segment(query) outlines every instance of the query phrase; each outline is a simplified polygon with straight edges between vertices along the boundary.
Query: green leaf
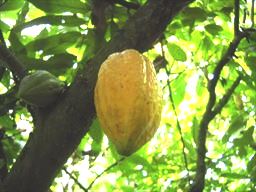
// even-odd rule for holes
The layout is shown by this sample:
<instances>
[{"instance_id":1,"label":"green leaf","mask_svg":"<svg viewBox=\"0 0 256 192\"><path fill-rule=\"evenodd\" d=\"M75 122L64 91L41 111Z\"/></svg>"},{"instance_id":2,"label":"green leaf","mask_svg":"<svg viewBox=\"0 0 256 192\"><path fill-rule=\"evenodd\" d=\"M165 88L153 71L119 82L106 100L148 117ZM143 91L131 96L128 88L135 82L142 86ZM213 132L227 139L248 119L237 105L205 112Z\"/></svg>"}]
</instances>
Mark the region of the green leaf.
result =
<instances>
[{"instance_id":1,"label":"green leaf","mask_svg":"<svg viewBox=\"0 0 256 192\"><path fill-rule=\"evenodd\" d=\"M190 20L194 20L203 21L207 18L207 14L204 9L197 7L187 7L183 12L187 19L188 18Z\"/></svg>"},{"instance_id":2,"label":"green leaf","mask_svg":"<svg viewBox=\"0 0 256 192\"><path fill-rule=\"evenodd\" d=\"M54 25L69 26L75 26L77 27L85 23L85 20L82 19L75 16L68 16L52 15L49 15L45 16L39 17L35 19L28 22L17 25L14 30L19 31L24 30L22 29L27 28L35 25L46 24Z\"/></svg>"},{"instance_id":3,"label":"green leaf","mask_svg":"<svg viewBox=\"0 0 256 192\"><path fill-rule=\"evenodd\" d=\"M205 80L203 76L200 76L197 82L196 88L196 92L198 96L202 96L205 90L206 84Z\"/></svg>"},{"instance_id":4,"label":"green leaf","mask_svg":"<svg viewBox=\"0 0 256 192\"><path fill-rule=\"evenodd\" d=\"M252 73L252 77L255 81L256 83L256 57L254 56L250 56L246 58L245 61L246 63L249 67Z\"/></svg>"},{"instance_id":5,"label":"green leaf","mask_svg":"<svg viewBox=\"0 0 256 192\"><path fill-rule=\"evenodd\" d=\"M256 166L254 166L250 172L250 176L252 181L255 183L256 181Z\"/></svg>"},{"instance_id":6,"label":"green leaf","mask_svg":"<svg viewBox=\"0 0 256 192\"><path fill-rule=\"evenodd\" d=\"M243 148L248 145L252 144L254 140L253 137L254 128L253 126L248 129L248 130L240 132L242 133L242 137L240 138L235 139L234 141L234 145L239 147L243 147Z\"/></svg>"},{"instance_id":7,"label":"green leaf","mask_svg":"<svg viewBox=\"0 0 256 192\"><path fill-rule=\"evenodd\" d=\"M9 77L11 77L10 74L11 73L5 72L1 80L1 82L4 86L8 88L10 85L11 78Z\"/></svg>"},{"instance_id":8,"label":"green leaf","mask_svg":"<svg viewBox=\"0 0 256 192\"><path fill-rule=\"evenodd\" d=\"M245 121L243 117L244 116L238 116L234 118L231 124L223 138L223 142L227 142L230 137L231 136L238 131L243 128Z\"/></svg>"},{"instance_id":9,"label":"green leaf","mask_svg":"<svg viewBox=\"0 0 256 192\"><path fill-rule=\"evenodd\" d=\"M73 32L68 32L60 34L54 35L44 38L37 39L27 44L26 49L32 52L42 50L44 51L44 55L60 53L62 53L66 52L66 49L71 46L78 42L79 40L82 36L79 32L71 31Z\"/></svg>"},{"instance_id":10,"label":"green leaf","mask_svg":"<svg viewBox=\"0 0 256 192\"><path fill-rule=\"evenodd\" d=\"M207 60L209 56L210 54L211 56L211 51L214 46L214 45L211 39L207 36L205 36L202 42L201 49L203 53L203 56L204 60Z\"/></svg>"},{"instance_id":11,"label":"green leaf","mask_svg":"<svg viewBox=\"0 0 256 192\"><path fill-rule=\"evenodd\" d=\"M142 165L148 168L151 168L152 167L151 164L147 161L148 160L136 154L134 154L128 157L129 163L132 163L136 165Z\"/></svg>"},{"instance_id":12,"label":"green leaf","mask_svg":"<svg viewBox=\"0 0 256 192\"><path fill-rule=\"evenodd\" d=\"M185 60L186 62L187 58L186 54L181 47L180 47L176 44L169 44L167 45L168 49L168 50L171 55L175 60L184 62Z\"/></svg>"},{"instance_id":13,"label":"green leaf","mask_svg":"<svg viewBox=\"0 0 256 192\"><path fill-rule=\"evenodd\" d=\"M94 140L98 143L101 143L103 138L103 134L104 135L99 123L98 119L95 119L91 127L90 126L89 134L93 139Z\"/></svg>"},{"instance_id":14,"label":"green leaf","mask_svg":"<svg viewBox=\"0 0 256 192\"><path fill-rule=\"evenodd\" d=\"M193 117L193 119L192 124L193 122L192 129L192 133L193 139L196 145L197 145L198 140L199 128L199 123L196 117Z\"/></svg>"},{"instance_id":15,"label":"green leaf","mask_svg":"<svg viewBox=\"0 0 256 192\"><path fill-rule=\"evenodd\" d=\"M223 30L221 26L214 24L210 24L205 26L206 31L215 36L216 35L221 31Z\"/></svg>"},{"instance_id":16,"label":"green leaf","mask_svg":"<svg viewBox=\"0 0 256 192\"><path fill-rule=\"evenodd\" d=\"M256 154L254 154L252 158L250 160L247 165L247 171L250 172L253 168L254 167L256 166Z\"/></svg>"},{"instance_id":17,"label":"green leaf","mask_svg":"<svg viewBox=\"0 0 256 192\"><path fill-rule=\"evenodd\" d=\"M221 176L229 178L238 179L243 179L247 178L247 176L242 174L236 173L222 173Z\"/></svg>"},{"instance_id":18,"label":"green leaf","mask_svg":"<svg viewBox=\"0 0 256 192\"><path fill-rule=\"evenodd\" d=\"M25 54L26 56L26 47L24 46L20 40L20 38L18 34L13 31L11 31L9 38L10 43L11 41L11 45L12 51L13 49L15 53L18 54Z\"/></svg>"},{"instance_id":19,"label":"green leaf","mask_svg":"<svg viewBox=\"0 0 256 192\"><path fill-rule=\"evenodd\" d=\"M62 54L57 54L52 57L46 61L41 59L36 59L21 55L18 57L25 65L27 69L32 70L32 69L37 70L46 70L57 76L64 73L65 71L73 65L76 58L75 56L68 53L60 53Z\"/></svg>"},{"instance_id":20,"label":"green leaf","mask_svg":"<svg viewBox=\"0 0 256 192\"><path fill-rule=\"evenodd\" d=\"M76 14L77 13L84 13L88 11L88 5L78 0L52 0L48 1L42 0L27 0L30 2L38 8L46 12L51 13L56 13L71 12Z\"/></svg>"},{"instance_id":21,"label":"green leaf","mask_svg":"<svg viewBox=\"0 0 256 192\"><path fill-rule=\"evenodd\" d=\"M6 32L9 31L10 28L9 25L8 25L4 22L0 20L0 30L1 28L2 32Z\"/></svg>"},{"instance_id":22,"label":"green leaf","mask_svg":"<svg viewBox=\"0 0 256 192\"><path fill-rule=\"evenodd\" d=\"M3 2L3 5L0 6L0 11L7 11L19 9L23 6L24 2L24 0L6 0L4 4Z\"/></svg>"},{"instance_id":23,"label":"green leaf","mask_svg":"<svg viewBox=\"0 0 256 192\"><path fill-rule=\"evenodd\" d=\"M3 144L5 148L5 154L7 161L7 163L11 165L12 164L14 159L16 159L18 154L19 154L21 147L20 145L16 140L12 139L5 139L4 141L3 139ZM17 137L14 138L18 139Z\"/></svg>"},{"instance_id":24,"label":"green leaf","mask_svg":"<svg viewBox=\"0 0 256 192\"><path fill-rule=\"evenodd\" d=\"M172 90L172 94L171 92L174 102L175 106L178 106L183 100L185 93L187 83L185 77L186 79L186 76L182 74L183 75L181 75L176 79L175 79L171 85Z\"/></svg>"},{"instance_id":25,"label":"green leaf","mask_svg":"<svg viewBox=\"0 0 256 192\"><path fill-rule=\"evenodd\" d=\"M5 128L12 129L14 126L14 121L10 118L12 117L6 116L1 116L0 119L0 126Z\"/></svg>"}]
</instances>

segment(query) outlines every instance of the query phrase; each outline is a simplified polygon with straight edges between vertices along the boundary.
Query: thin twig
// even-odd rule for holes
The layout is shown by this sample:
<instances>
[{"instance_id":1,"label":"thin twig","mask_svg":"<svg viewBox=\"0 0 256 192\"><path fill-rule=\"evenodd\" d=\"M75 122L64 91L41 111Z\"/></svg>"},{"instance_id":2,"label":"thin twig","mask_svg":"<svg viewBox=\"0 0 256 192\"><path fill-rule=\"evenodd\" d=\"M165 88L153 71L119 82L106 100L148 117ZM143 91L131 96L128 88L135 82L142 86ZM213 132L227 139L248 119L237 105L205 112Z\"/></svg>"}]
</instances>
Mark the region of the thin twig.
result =
<instances>
[{"instance_id":1,"label":"thin twig","mask_svg":"<svg viewBox=\"0 0 256 192\"><path fill-rule=\"evenodd\" d=\"M252 21L251 27L254 27L254 8L255 0L252 0L251 11L250 15L251 13L251 23Z\"/></svg>"},{"instance_id":2,"label":"thin twig","mask_svg":"<svg viewBox=\"0 0 256 192\"><path fill-rule=\"evenodd\" d=\"M82 190L86 192L88 191L78 180L77 178L72 175L72 173L68 172L65 166L63 169L65 173L69 175L69 176Z\"/></svg>"},{"instance_id":3,"label":"thin twig","mask_svg":"<svg viewBox=\"0 0 256 192\"><path fill-rule=\"evenodd\" d=\"M190 184L190 178L189 171L190 173L188 166L188 162L187 157L185 151L186 146L185 141L183 137L182 131L178 116L175 104L174 105L174 100L172 96L172 90L170 84L169 75L170 77L170 71L168 70L166 64L165 66L165 70L168 77L167 82L168 87L169 91L169 97L171 102L172 108L173 108L176 119L177 127L181 138L182 146L182 150L184 161L185 167L187 171L187 175L189 186ZM165 59L165 53L164 51L162 42L161 43L161 47L162 55Z\"/></svg>"},{"instance_id":4,"label":"thin twig","mask_svg":"<svg viewBox=\"0 0 256 192\"><path fill-rule=\"evenodd\" d=\"M0 28L0 44L3 44L4 47L7 47L6 42L5 42L2 30ZM1 66L0 67L0 80L1 80L3 76L5 71L6 71L5 67Z\"/></svg>"},{"instance_id":5,"label":"thin twig","mask_svg":"<svg viewBox=\"0 0 256 192\"><path fill-rule=\"evenodd\" d=\"M29 5L28 1L25 1L23 6L21 10L18 14L18 16L17 21L15 26L18 25L25 23L25 19L27 14L29 11Z\"/></svg>"},{"instance_id":6,"label":"thin twig","mask_svg":"<svg viewBox=\"0 0 256 192\"><path fill-rule=\"evenodd\" d=\"M5 42L2 30L0 28L0 41L3 45L3 46L7 47L6 44L6 42Z\"/></svg>"},{"instance_id":7,"label":"thin twig","mask_svg":"<svg viewBox=\"0 0 256 192\"><path fill-rule=\"evenodd\" d=\"M244 25L246 21L247 12L247 8L245 7L243 11L243 20L242 21ZM245 0L246 5L247 4L247 0ZM252 1L253 1L254 0L252 0Z\"/></svg>"},{"instance_id":8,"label":"thin twig","mask_svg":"<svg viewBox=\"0 0 256 192\"><path fill-rule=\"evenodd\" d=\"M126 159L124 158L126 157L123 157L108 167L98 175L96 177L90 184L87 188L86 190L89 191L90 188L91 190L91 188L97 179L102 176L102 175L108 171L112 168L116 166L121 162Z\"/></svg>"},{"instance_id":9,"label":"thin twig","mask_svg":"<svg viewBox=\"0 0 256 192\"><path fill-rule=\"evenodd\" d=\"M234 11L235 16L234 21L234 32L235 36L237 36L239 32L239 8L240 4L239 0L235 0Z\"/></svg>"},{"instance_id":10,"label":"thin twig","mask_svg":"<svg viewBox=\"0 0 256 192\"><path fill-rule=\"evenodd\" d=\"M239 75L230 88L222 98L216 105L212 112L213 113L213 117L214 116L220 113L222 109L226 104L229 100L234 91L239 84L241 80L241 76Z\"/></svg>"}]
</instances>

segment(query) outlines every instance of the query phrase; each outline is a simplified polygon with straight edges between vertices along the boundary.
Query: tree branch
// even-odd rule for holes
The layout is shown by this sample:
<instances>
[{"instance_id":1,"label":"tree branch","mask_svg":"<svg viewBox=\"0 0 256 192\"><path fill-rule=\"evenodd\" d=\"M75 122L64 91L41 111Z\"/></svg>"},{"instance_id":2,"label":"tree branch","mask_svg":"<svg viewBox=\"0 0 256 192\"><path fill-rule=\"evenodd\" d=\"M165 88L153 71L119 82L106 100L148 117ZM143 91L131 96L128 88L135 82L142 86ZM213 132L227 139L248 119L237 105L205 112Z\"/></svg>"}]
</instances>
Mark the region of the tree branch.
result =
<instances>
[{"instance_id":1,"label":"tree branch","mask_svg":"<svg viewBox=\"0 0 256 192\"><path fill-rule=\"evenodd\" d=\"M77 178L73 176L70 172L69 173L65 167L62 169L64 170L66 174L68 174L71 179L85 192L89 191L79 182Z\"/></svg>"},{"instance_id":2,"label":"tree branch","mask_svg":"<svg viewBox=\"0 0 256 192\"><path fill-rule=\"evenodd\" d=\"M5 42L3 34L1 28L0 30L0 45L2 43L4 47L8 47L6 45L6 42ZM5 71L5 67L1 66L0 67L0 80L1 80L3 76Z\"/></svg>"},{"instance_id":3,"label":"tree branch","mask_svg":"<svg viewBox=\"0 0 256 192\"><path fill-rule=\"evenodd\" d=\"M252 0L251 4L252 2L251 10L251 14L250 12L251 18L251 22L252 22L251 26L253 29L254 25L254 9L255 5L254 7L255 1L256 0Z\"/></svg>"},{"instance_id":4,"label":"tree branch","mask_svg":"<svg viewBox=\"0 0 256 192\"><path fill-rule=\"evenodd\" d=\"M236 80L234 82L230 88L219 102L219 104L218 102L212 112L213 114L213 116L215 116L220 113L224 106L226 105L234 91L239 84L241 80L241 76L238 76Z\"/></svg>"},{"instance_id":5,"label":"tree branch","mask_svg":"<svg viewBox=\"0 0 256 192\"><path fill-rule=\"evenodd\" d=\"M42 116L28 141L3 184L2 191L9 192L25 192L43 192L48 189L52 181L68 158L76 148L85 134L87 133L90 126L95 115L95 111L93 99L93 93L97 78L98 71L102 62L113 52L121 51L128 48L133 48L142 52L150 48L155 41L159 37L176 14L194 0L149 0L146 4L139 9L127 22L123 29L107 44L96 54L94 58L87 62L85 68L79 71L74 81L71 86L53 107L42 111L44 115Z\"/></svg>"},{"instance_id":6,"label":"tree branch","mask_svg":"<svg viewBox=\"0 0 256 192\"><path fill-rule=\"evenodd\" d=\"M105 38L104 38L107 27L107 19L105 15L105 11L109 4L109 2L100 0L93 0L92 3L92 12L91 16L93 25L94 23L95 29L94 28L95 36L94 41L95 43L93 53L100 49L105 42Z\"/></svg>"},{"instance_id":7,"label":"tree branch","mask_svg":"<svg viewBox=\"0 0 256 192\"><path fill-rule=\"evenodd\" d=\"M205 161L206 151L206 140L208 128L210 121L215 117L217 113L215 112L220 112L228 100L230 96L229 97L229 92L226 93L225 97L216 107L213 112L213 108L216 102L216 96L215 89L220 76L221 72L223 68L232 58L241 40L247 36L246 32L239 32L234 38L232 42L230 44L228 49L219 62L215 68L213 74L213 79L211 79L208 83L208 87L209 97L205 112L200 123L198 140L197 145L197 166L195 178L192 187L190 188L190 192L199 192L203 191L205 182L206 166ZM237 86L236 84L240 82L240 76L235 82L231 88L231 90Z\"/></svg>"},{"instance_id":8,"label":"tree branch","mask_svg":"<svg viewBox=\"0 0 256 192\"><path fill-rule=\"evenodd\" d=\"M1 44L0 45L0 59L6 62L7 63L10 70L13 74L13 76L17 78L18 79L20 79L16 81L22 80L21 79L26 75L26 71L24 67L14 55L9 51L5 45Z\"/></svg>"},{"instance_id":9,"label":"tree branch","mask_svg":"<svg viewBox=\"0 0 256 192\"><path fill-rule=\"evenodd\" d=\"M240 4L239 0L235 0L234 11L235 16L234 23L234 32L235 36L237 36L239 32L239 8Z\"/></svg>"}]
</instances>

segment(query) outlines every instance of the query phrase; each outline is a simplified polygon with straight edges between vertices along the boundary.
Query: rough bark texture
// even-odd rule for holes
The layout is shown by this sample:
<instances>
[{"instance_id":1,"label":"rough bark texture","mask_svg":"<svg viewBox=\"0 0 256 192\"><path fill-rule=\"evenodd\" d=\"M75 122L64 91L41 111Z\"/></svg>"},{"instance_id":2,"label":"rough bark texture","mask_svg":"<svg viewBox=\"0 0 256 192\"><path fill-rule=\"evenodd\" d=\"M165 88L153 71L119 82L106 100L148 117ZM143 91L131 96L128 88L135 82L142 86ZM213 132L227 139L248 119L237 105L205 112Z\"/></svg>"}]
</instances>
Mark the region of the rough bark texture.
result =
<instances>
[{"instance_id":1,"label":"rough bark texture","mask_svg":"<svg viewBox=\"0 0 256 192\"><path fill-rule=\"evenodd\" d=\"M87 132L95 115L95 111L93 101L93 91L97 79L97 75L100 65L109 54L128 48L134 48L140 51L146 51L164 30L173 17L184 7L195 0L150 0L146 5L138 9L137 13L129 19L125 27L104 47L98 52L94 58L87 63L85 69L79 72L73 84L59 100L54 108L41 111L36 123L36 127L30 138L10 172L3 185L0 191L9 192L46 192L54 178L67 159L76 148L82 138Z\"/></svg>"}]
</instances>

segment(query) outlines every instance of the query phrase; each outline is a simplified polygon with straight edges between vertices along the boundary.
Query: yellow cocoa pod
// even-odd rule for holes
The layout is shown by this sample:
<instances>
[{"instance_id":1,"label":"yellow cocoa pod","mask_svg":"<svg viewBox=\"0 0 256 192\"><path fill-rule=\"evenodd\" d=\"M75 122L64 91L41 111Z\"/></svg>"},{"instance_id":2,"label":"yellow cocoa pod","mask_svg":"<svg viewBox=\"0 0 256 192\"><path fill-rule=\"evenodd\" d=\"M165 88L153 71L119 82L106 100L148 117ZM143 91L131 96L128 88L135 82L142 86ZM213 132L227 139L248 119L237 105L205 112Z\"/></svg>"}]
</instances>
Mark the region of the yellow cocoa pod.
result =
<instances>
[{"instance_id":1,"label":"yellow cocoa pod","mask_svg":"<svg viewBox=\"0 0 256 192\"><path fill-rule=\"evenodd\" d=\"M152 138L160 123L162 107L162 93L156 78L156 73L153 64L144 56L135 50L129 49L122 52L111 54L102 64L98 74L98 79L96 84L94 97L96 110L102 129L115 146L120 154L128 156L137 150Z\"/></svg>"}]
</instances>

